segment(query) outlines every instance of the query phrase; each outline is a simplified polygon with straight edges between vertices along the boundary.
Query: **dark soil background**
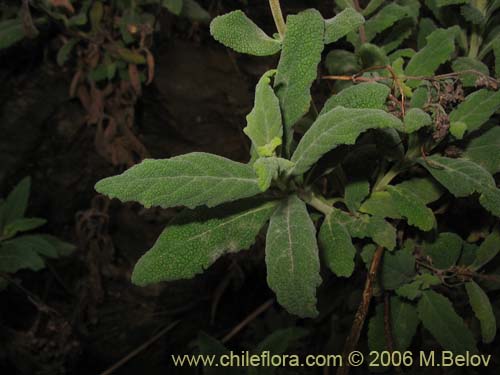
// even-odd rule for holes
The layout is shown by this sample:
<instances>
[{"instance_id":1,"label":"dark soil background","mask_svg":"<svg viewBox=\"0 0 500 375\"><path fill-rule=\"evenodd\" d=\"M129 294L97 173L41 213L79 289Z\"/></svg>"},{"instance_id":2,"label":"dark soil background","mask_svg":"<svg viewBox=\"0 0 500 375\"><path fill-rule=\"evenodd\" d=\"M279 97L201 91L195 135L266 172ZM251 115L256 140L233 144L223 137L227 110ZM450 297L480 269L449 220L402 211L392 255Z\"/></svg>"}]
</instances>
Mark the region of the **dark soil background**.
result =
<instances>
[{"instance_id":1,"label":"dark soil background","mask_svg":"<svg viewBox=\"0 0 500 375\"><path fill-rule=\"evenodd\" d=\"M176 210L144 209L135 204L107 203L92 188L99 179L122 172L97 154L94 144L94 129L85 124L85 114L78 101L69 99L68 90L72 73L55 65L55 51L50 48L51 33L0 53L0 195L5 196L22 177L29 175L33 180L29 215L47 218L44 230L78 246L73 256L48 263L49 267L41 272L21 272L17 276L27 290L43 302L38 308L24 291L12 287L2 293L0 300L0 374L100 374L174 322L175 326L117 370L114 374L194 374L200 371L193 368L174 368L169 354L194 352L194 341L201 330L221 339L257 308L274 296L267 287L263 255L263 239L259 238L251 250L224 257L202 275L193 279L141 288L131 285L130 276L134 263L152 244ZM155 42L156 76L153 84L147 87L138 105L136 124L139 136L153 158L165 158L193 151L211 152L239 161L247 161L249 144L242 131L253 101L253 89L260 75L276 65L276 58L255 58L232 53L210 38L207 25L195 25L165 14L161 19L162 31ZM355 276L347 282L335 279L325 271L322 288L318 291L321 315L316 321L298 321L275 303L225 344L233 350L250 349L274 330L295 325L304 326L314 332L295 352L340 353L359 299L365 274ZM271 34L274 27L266 1L227 1L201 1L215 15L240 8ZM285 13L318 7L325 17L333 16L333 1L286 1ZM322 369L302 369L294 373L322 373ZM315 90L328 92L328 88L317 84Z\"/></svg>"}]
</instances>

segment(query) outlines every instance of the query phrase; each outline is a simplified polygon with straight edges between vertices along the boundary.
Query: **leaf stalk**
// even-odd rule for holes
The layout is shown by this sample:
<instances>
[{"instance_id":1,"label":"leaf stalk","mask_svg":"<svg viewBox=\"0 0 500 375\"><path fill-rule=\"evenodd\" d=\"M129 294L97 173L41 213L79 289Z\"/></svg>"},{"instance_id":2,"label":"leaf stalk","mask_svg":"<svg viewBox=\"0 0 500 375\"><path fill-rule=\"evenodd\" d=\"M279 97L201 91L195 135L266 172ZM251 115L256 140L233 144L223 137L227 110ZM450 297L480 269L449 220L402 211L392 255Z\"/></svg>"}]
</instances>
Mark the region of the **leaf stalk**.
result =
<instances>
[{"instance_id":1,"label":"leaf stalk","mask_svg":"<svg viewBox=\"0 0 500 375\"><path fill-rule=\"evenodd\" d=\"M283 40L286 30L286 26L281 8L279 0L269 0L269 3L275 24L276 24L277 30L279 34L281 39Z\"/></svg>"}]
</instances>

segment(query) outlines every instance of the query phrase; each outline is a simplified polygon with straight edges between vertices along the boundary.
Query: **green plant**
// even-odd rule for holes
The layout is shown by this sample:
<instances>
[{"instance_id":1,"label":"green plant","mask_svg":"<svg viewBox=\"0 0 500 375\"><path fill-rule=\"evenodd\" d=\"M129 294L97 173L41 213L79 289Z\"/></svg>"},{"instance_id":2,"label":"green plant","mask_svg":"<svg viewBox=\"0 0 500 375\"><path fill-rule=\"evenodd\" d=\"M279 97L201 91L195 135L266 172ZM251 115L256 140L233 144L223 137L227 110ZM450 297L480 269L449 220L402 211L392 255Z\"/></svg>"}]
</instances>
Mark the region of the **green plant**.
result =
<instances>
[{"instance_id":1,"label":"green plant","mask_svg":"<svg viewBox=\"0 0 500 375\"><path fill-rule=\"evenodd\" d=\"M418 24L419 2L405 1L387 5L398 12L390 23L381 16L365 24L357 2L343 1L344 9L333 18L326 20L313 8L288 16L285 24L278 0L269 1L279 34L271 38L240 10L214 18L210 30L215 39L236 51L259 56L280 54L277 69L266 72L256 86L254 108L247 117L245 132L252 142L250 162L244 165L219 156L198 152L162 160L145 160L122 174L99 181L95 190L123 201L137 201L145 206L188 207L169 224L152 248L137 262L131 280L138 285L194 277L223 254L249 248L268 220L265 253L268 283L282 306L299 317L317 317L316 290L321 282L319 257L337 277L350 277L356 269L357 250L370 270L362 301L345 348L354 349L374 294L388 297L375 310L369 324L369 346L374 350L385 348L407 350L421 322L442 346L457 353L477 350L475 338L448 298L451 289L468 296L473 310L480 323L483 342L491 342L496 334L496 323L486 290L499 281L499 276L483 274L482 269L498 255L499 245L500 192L493 176L500 171L498 155L500 134L495 115L500 108L499 81L474 68L436 75L456 55L459 27L437 28L428 34L425 44L419 50L397 49L404 40L385 40L385 48L369 43L376 34L394 24ZM318 114L310 93L325 47L345 36L354 44L355 52L334 50L326 56L331 75L323 78L341 82ZM478 202L483 221L480 230L456 234L445 215L466 201ZM386 305L389 309L394 339L387 338L384 315ZM372 0L363 13L367 16L383 2ZM472 74L480 87L465 84Z\"/></svg>"},{"instance_id":2,"label":"green plant","mask_svg":"<svg viewBox=\"0 0 500 375\"><path fill-rule=\"evenodd\" d=\"M46 219L25 217L25 213L28 205L30 190L30 177L22 179L5 200L0 199L0 275L13 274L22 269L29 269L34 271L38 271L46 267L45 258L58 258L69 254L73 251L74 246L60 240L52 235L27 233L39 228L46 223ZM2 286L5 286L5 279L1 277Z\"/></svg>"}]
</instances>

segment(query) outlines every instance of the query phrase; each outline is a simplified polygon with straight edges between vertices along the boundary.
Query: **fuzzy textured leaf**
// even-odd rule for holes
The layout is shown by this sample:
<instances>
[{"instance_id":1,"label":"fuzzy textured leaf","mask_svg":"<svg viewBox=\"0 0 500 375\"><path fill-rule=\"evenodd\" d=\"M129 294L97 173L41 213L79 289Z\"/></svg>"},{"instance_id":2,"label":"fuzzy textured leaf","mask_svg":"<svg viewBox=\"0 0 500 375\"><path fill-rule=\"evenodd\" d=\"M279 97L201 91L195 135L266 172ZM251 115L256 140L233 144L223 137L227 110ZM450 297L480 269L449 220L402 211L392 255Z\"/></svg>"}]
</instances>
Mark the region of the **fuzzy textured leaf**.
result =
<instances>
[{"instance_id":1,"label":"fuzzy textured leaf","mask_svg":"<svg viewBox=\"0 0 500 375\"><path fill-rule=\"evenodd\" d=\"M303 317L315 317L318 313L316 306L316 289L322 281L319 272L320 266L315 227L310 218L305 205L297 196L293 195L283 200L271 217L266 240L266 250L267 282L271 289L276 293L278 302L291 313Z\"/></svg>"},{"instance_id":2,"label":"fuzzy textured leaf","mask_svg":"<svg viewBox=\"0 0 500 375\"><path fill-rule=\"evenodd\" d=\"M309 111L311 100L310 88L317 75L317 67L321 59L321 54L324 48L324 36L325 26L323 18L318 11L311 9L287 17L287 30L284 37L282 51L274 84L277 95L280 101L284 122L287 150L291 142L292 128L301 117Z\"/></svg>"},{"instance_id":3,"label":"fuzzy textured leaf","mask_svg":"<svg viewBox=\"0 0 500 375\"><path fill-rule=\"evenodd\" d=\"M481 194L479 200L482 205L495 216L500 217L500 190L497 188L494 180L490 173L474 162L464 159L459 158L455 159L434 155L425 160L419 159L419 163L427 169L438 182L448 189L451 193L457 197L464 197L472 194L476 192Z\"/></svg>"},{"instance_id":4,"label":"fuzzy textured leaf","mask_svg":"<svg viewBox=\"0 0 500 375\"><path fill-rule=\"evenodd\" d=\"M240 10L237 10L217 17L213 19L210 25L210 32L215 39L226 46L238 52L252 55L261 56L273 55L280 51L281 47L281 43L277 40L270 37L251 20Z\"/></svg>"},{"instance_id":5,"label":"fuzzy textured leaf","mask_svg":"<svg viewBox=\"0 0 500 375\"><path fill-rule=\"evenodd\" d=\"M489 234L481 244L479 248L476 253L475 259L470 267L474 270L477 270L481 268L491 261L499 253L500 249L500 232L497 227L493 232Z\"/></svg>"},{"instance_id":6,"label":"fuzzy textured leaf","mask_svg":"<svg viewBox=\"0 0 500 375\"><path fill-rule=\"evenodd\" d=\"M250 165L240 163L215 155L204 153L196 152L167 159L159 160L148 159L117 176L106 178L98 182L95 187L98 192L123 201L138 201L146 207L155 206L170 207L183 205L192 208L200 205L215 206L222 203L252 196L258 194L260 190L257 178L253 169Z\"/></svg>"},{"instance_id":7,"label":"fuzzy textured leaf","mask_svg":"<svg viewBox=\"0 0 500 375\"><path fill-rule=\"evenodd\" d=\"M424 231L429 231L435 226L436 220L432 210L427 207L423 201L419 199L418 195L410 191L399 186L388 186L387 189L398 211L403 217L407 218L408 224L413 225Z\"/></svg>"},{"instance_id":8,"label":"fuzzy textured leaf","mask_svg":"<svg viewBox=\"0 0 500 375\"><path fill-rule=\"evenodd\" d=\"M363 24L365 20L363 16L352 8L346 8L339 13L334 17L330 19L325 20L325 44L329 44L335 42L349 33L356 30Z\"/></svg>"},{"instance_id":9,"label":"fuzzy textured leaf","mask_svg":"<svg viewBox=\"0 0 500 375\"><path fill-rule=\"evenodd\" d=\"M414 55L410 60L406 68L405 73L408 76L432 76L439 67L442 64L450 59L455 49L455 40L458 28L457 26L446 29L438 29L434 31L426 38L427 42L425 46ZM416 87L420 81L416 80L408 81L408 85L412 87Z\"/></svg>"},{"instance_id":10,"label":"fuzzy textured leaf","mask_svg":"<svg viewBox=\"0 0 500 375\"><path fill-rule=\"evenodd\" d=\"M355 267L354 259L356 252L355 248L348 230L339 220L335 210L326 217L321 227L318 239L322 249L326 263L333 273L341 277L350 277Z\"/></svg>"},{"instance_id":11,"label":"fuzzy textured leaf","mask_svg":"<svg viewBox=\"0 0 500 375\"><path fill-rule=\"evenodd\" d=\"M370 191L370 185L368 181L364 180L356 181L350 183L345 186L344 199L348 208L352 212L356 212L359 208L364 199L369 195Z\"/></svg>"},{"instance_id":12,"label":"fuzzy textured leaf","mask_svg":"<svg viewBox=\"0 0 500 375\"><path fill-rule=\"evenodd\" d=\"M392 253L385 253L382 262L382 269L381 278L384 289L393 290L410 281L415 274L415 258L412 254L411 250L405 248L403 249L397 250Z\"/></svg>"},{"instance_id":13,"label":"fuzzy textured leaf","mask_svg":"<svg viewBox=\"0 0 500 375\"><path fill-rule=\"evenodd\" d=\"M431 257L433 266L440 269L447 269L455 265L460 257L463 245L463 241L461 237L454 233L450 232L440 232L435 242L425 242L423 247L426 255Z\"/></svg>"},{"instance_id":14,"label":"fuzzy textured leaf","mask_svg":"<svg viewBox=\"0 0 500 375\"><path fill-rule=\"evenodd\" d=\"M280 173L285 173L293 167L293 163L286 159L275 157L266 157L257 159L253 165L257 175L259 183L259 186L262 191L266 191L270 187L272 180L277 178Z\"/></svg>"},{"instance_id":15,"label":"fuzzy textured leaf","mask_svg":"<svg viewBox=\"0 0 500 375\"><path fill-rule=\"evenodd\" d=\"M133 271L132 282L138 285L145 285L157 282L191 278L202 272L224 254L249 248L254 242L257 235L262 227L267 221L277 206L277 202L260 202L252 200L247 200L209 209L204 207L193 210L186 210L175 218L161 234L152 248L140 258Z\"/></svg>"},{"instance_id":16,"label":"fuzzy textured leaf","mask_svg":"<svg viewBox=\"0 0 500 375\"><path fill-rule=\"evenodd\" d=\"M487 121L494 113L500 109L500 91L491 91L486 89L482 89L472 93L465 98L465 101L458 105L449 115L450 122L462 122L466 124L469 132L471 132L477 129Z\"/></svg>"},{"instance_id":17,"label":"fuzzy textured leaf","mask_svg":"<svg viewBox=\"0 0 500 375\"><path fill-rule=\"evenodd\" d=\"M432 120L429 114L428 114L419 108L412 108L406 112L404 119L404 127L403 131L406 133L411 133L417 131L423 127L429 126L432 124Z\"/></svg>"},{"instance_id":18,"label":"fuzzy textured leaf","mask_svg":"<svg viewBox=\"0 0 500 375\"><path fill-rule=\"evenodd\" d=\"M463 156L468 159L480 165L492 174L500 173L500 126L494 126L487 130L482 134L477 137L470 140L465 149Z\"/></svg>"},{"instance_id":19,"label":"fuzzy textured leaf","mask_svg":"<svg viewBox=\"0 0 500 375\"><path fill-rule=\"evenodd\" d=\"M465 284L465 288L469 297L469 301L475 314L475 315L480 322L482 338L484 343L491 343L495 338L497 329L496 320L490 301L487 295L479 285L473 281L471 281Z\"/></svg>"},{"instance_id":20,"label":"fuzzy textured leaf","mask_svg":"<svg viewBox=\"0 0 500 375\"><path fill-rule=\"evenodd\" d=\"M475 341L472 334L465 324L463 320L455 311L450 301L444 296L433 291L429 290L424 292L417 306L419 317L426 329L430 332L443 348L452 351L455 355L464 354L468 351L473 353L477 352Z\"/></svg>"},{"instance_id":21,"label":"fuzzy textured leaf","mask_svg":"<svg viewBox=\"0 0 500 375\"><path fill-rule=\"evenodd\" d=\"M469 70L474 70L484 74L484 75L489 76L489 70L487 66L483 63L475 58L467 57L459 57L453 61L452 68L454 72L459 72ZM474 87L477 80L480 76L477 74L471 73L461 74L460 78L464 87Z\"/></svg>"},{"instance_id":22,"label":"fuzzy textured leaf","mask_svg":"<svg viewBox=\"0 0 500 375\"><path fill-rule=\"evenodd\" d=\"M372 17L367 21L365 25L366 35L366 40L369 42L378 34L387 29L400 20L404 18L408 15L409 9L408 7L402 6L396 3L390 3L382 8L376 15Z\"/></svg>"},{"instance_id":23,"label":"fuzzy textured leaf","mask_svg":"<svg viewBox=\"0 0 500 375\"><path fill-rule=\"evenodd\" d=\"M354 109L341 107L337 107L330 111L319 116L300 141L291 159L295 164L291 173L295 175L299 175L305 172L327 152L342 144L354 144L359 135L369 129L376 128L395 128L400 129L402 125L400 120L384 111L375 109Z\"/></svg>"},{"instance_id":24,"label":"fuzzy textured leaf","mask_svg":"<svg viewBox=\"0 0 500 375\"><path fill-rule=\"evenodd\" d=\"M388 86L378 83L362 83L346 88L339 93L330 97L326 102L321 112L323 114L337 107L341 106L347 108L352 108L383 109L387 98L390 92L390 88Z\"/></svg>"},{"instance_id":25,"label":"fuzzy textured leaf","mask_svg":"<svg viewBox=\"0 0 500 375\"><path fill-rule=\"evenodd\" d=\"M265 73L259 81L256 87L254 107L247 117L247 125L243 130L248 137L252 140L252 143L260 156L272 156L276 147L281 144L283 132L281 113L279 101L275 94L271 84L271 78L276 72L274 69Z\"/></svg>"}]
</instances>

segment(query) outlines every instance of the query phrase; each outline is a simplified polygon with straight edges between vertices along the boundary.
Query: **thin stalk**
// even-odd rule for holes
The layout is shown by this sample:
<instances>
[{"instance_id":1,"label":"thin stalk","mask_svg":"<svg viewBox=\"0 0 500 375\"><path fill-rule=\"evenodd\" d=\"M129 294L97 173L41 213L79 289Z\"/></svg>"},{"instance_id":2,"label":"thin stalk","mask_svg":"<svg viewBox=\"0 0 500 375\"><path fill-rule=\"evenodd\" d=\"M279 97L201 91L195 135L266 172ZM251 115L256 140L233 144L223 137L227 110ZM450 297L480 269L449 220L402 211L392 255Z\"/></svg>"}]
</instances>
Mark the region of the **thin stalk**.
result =
<instances>
[{"instance_id":1,"label":"thin stalk","mask_svg":"<svg viewBox=\"0 0 500 375\"><path fill-rule=\"evenodd\" d=\"M388 172L379 179L376 182L374 186L373 191L381 191L402 171L401 164L399 163L393 166Z\"/></svg>"},{"instance_id":2,"label":"thin stalk","mask_svg":"<svg viewBox=\"0 0 500 375\"><path fill-rule=\"evenodd\" d=\"M279 0L269 0L269 3L275 24L276 24L277 30L279 34L281 39L283 39L285 34L286 29L286 25L284 19Z\"/></svg>"},{"instance_id":3,"label":"thin stalk","mask_svg":"<svg viewBox=\"0 0 500 375\"><path fill-rule=\"evenodd\" d=\"M301 198L309 205L325 215L326 216L330 214L333 210L333 207L321 197L318 195L314 193L302 193L304 194L300 194Z\"/></svg>"}]
</instances>

